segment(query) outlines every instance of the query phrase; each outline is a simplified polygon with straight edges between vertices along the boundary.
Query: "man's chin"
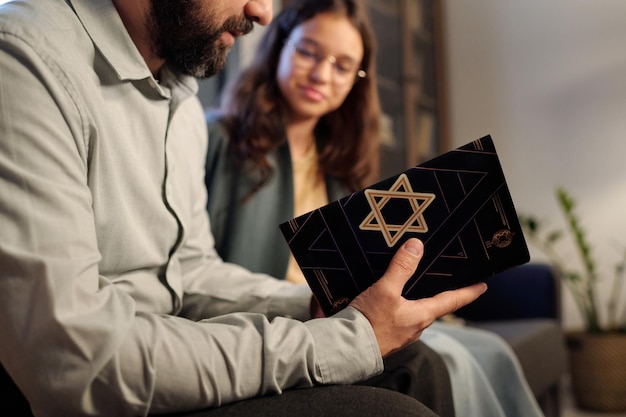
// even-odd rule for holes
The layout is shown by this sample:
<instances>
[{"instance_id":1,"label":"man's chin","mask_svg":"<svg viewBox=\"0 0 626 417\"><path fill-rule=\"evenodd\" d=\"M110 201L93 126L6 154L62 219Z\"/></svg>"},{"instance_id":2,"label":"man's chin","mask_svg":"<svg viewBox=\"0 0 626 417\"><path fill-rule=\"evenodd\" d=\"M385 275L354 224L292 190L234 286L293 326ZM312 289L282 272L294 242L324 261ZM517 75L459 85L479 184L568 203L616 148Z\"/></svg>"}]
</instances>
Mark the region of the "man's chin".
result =
<instances>
[{"instance_id":1,"label":"man's chin","mask_svg":"<svg viewBox=\"0 0 626 417\"><path fill-rule=\"evenodd\" d=\"M196 78L205 79L209 78L217 74L223 70L226 64L226 60L222 60L222 61L205 66L204 68L197 72L195 76Z\"/></svg>"},{"instance_id":2,"label":"man's chin","mask_svg":"<svg viewBox=\"0 0 626 417\"><path fill-rule=\"evenodd\" d=\"M179 67L178 69L180 73L202 79L205 79L215 75L221 71L222 71L226 64L227 55L231 48L222 46L220 45L211 55L211 56L194 65L184 65L184 67Z\"/></svg>"}]
</instances>

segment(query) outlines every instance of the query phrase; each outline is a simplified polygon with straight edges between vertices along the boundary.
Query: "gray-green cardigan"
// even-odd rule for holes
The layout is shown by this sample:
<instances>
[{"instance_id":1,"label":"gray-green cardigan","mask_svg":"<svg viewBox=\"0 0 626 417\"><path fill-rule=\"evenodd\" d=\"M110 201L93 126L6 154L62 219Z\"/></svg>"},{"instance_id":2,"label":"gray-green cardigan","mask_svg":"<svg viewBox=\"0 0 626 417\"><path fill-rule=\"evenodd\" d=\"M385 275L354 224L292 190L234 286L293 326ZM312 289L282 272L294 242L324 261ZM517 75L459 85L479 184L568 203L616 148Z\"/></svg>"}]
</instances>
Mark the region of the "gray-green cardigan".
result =
<instances>
[{"instance_id":1,"label":"gray-green cardigan","mask_svg":"<svg viewBox=\"0 0 626 417\"><path fill-rule=\"evenodd\" d=\"M284 279L289 259L289 249L279 230L278 225L294 217L294 197L291 160L287 141L269 158L275 170L268 183L244 202L240 200L250 192L255 183L250 174L237 168L228 152L228 139L222 125L217 121L209 122L209 145L206 164L206 183L208 191L208 209L217 251L225 261L236 263L252 271L265 273L280 279ZM329 201L334 201L349 193L335 178L326 177L326 183ZM273 256L267 256L269 251Z\"/></svg>"}]
</instances>

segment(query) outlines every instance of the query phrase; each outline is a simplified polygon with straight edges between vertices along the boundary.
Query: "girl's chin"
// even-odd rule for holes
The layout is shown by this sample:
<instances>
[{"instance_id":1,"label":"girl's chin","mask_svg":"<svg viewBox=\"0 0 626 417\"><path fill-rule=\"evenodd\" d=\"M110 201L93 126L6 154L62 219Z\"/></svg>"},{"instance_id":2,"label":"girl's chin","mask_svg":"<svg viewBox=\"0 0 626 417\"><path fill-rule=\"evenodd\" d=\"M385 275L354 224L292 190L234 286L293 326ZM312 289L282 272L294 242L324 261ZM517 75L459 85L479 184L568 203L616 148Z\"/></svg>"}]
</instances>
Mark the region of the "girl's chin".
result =
<instances>
[{"instance_id":1,"label":"girl's chin","mask_svg":"<svg viewBox=\"0 0 626 417\"><path fill-rule=\"evenodd\" d=\"M326 113L319 111L313 111L310 109L305 109L300 107L296 109L292 108L288 115L288 119L293 122L296 121L302 122L305 121L310 121L316 123L318 119L322 117Z\"/></svg>"}]
</instances>

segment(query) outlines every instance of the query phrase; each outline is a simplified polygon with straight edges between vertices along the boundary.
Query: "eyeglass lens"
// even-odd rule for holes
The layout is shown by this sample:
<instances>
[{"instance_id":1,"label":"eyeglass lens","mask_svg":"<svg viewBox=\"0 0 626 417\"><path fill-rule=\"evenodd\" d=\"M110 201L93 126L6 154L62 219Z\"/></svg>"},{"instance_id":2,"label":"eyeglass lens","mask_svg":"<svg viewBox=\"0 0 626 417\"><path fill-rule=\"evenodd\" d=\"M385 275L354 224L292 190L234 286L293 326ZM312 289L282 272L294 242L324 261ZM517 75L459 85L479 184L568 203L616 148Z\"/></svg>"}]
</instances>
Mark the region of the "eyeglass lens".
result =
<instances>
[{"instance_id":1,"label":"eyeglass lens","mask_svg":"<svg viewBox=\"0 0 626 417\"><path fill-rule=\"evenodd\" d=\"M356 77L362 78L366 75L365 71L358 68L358 63L350 56L338 57L326 54L316 42L305 39L297 41L287 41L287 45L293 48L294 52L293 58L294 64L306 69L310 69L324 61L328 61L332 66L333 81L338 84L344 84L356 81Z\"/></svg>"}]
</instances>

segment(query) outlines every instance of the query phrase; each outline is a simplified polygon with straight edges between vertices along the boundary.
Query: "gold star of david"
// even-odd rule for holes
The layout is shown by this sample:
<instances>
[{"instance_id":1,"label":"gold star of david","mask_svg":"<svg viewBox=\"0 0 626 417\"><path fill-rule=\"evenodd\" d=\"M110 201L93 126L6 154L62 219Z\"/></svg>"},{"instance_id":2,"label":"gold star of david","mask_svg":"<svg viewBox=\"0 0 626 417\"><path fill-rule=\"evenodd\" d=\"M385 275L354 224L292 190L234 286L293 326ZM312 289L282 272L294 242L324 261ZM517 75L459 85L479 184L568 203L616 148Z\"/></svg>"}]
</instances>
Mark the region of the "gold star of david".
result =
<instances>
[{"instance_id":1,"label":"gold star of david","mask_svg":"<svg viewBox=\"0 0 626 417\"><path fill-rule=\"evenodd\" d=\"M424 211L432 202L435 198L435 195L431 193L425 193L413 192L411 185L406 174L401 174L396 181L388 191L369 189L365 190L365 195L372 210L359 226L360 230L376 231L380 231L383 235L388 246L391 247L401 239L405 232L427 233L428 226L423 215ZM399 225L391 224L387 224L384 219L382 213L383 207L392 199L397 199L399 198L408 200L412 208L412 213L403 224Z\"/></svg>"}]
</instances>

